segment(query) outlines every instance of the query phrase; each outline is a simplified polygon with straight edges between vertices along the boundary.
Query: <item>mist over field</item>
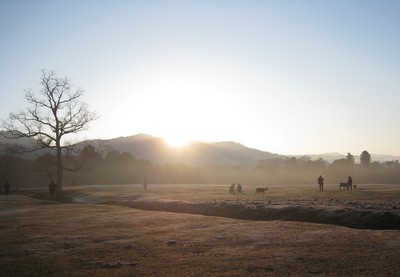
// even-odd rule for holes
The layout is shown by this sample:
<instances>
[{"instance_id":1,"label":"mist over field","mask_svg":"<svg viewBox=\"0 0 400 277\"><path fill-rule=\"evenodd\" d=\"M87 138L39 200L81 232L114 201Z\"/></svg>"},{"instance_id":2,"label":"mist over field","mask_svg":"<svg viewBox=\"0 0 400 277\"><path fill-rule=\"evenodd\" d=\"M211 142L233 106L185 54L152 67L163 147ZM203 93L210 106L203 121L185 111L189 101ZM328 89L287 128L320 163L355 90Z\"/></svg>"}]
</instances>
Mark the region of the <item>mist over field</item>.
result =
<instances>
[{"instance_id":1,"label":"mist over field","mask_svg":"<svg viewBox=\"0 0 400 277\"><path fill-rule=\"evenodd\" d=\"M108 277L119 276L216 276L301 276L397 276L400 271L400 131L398 127L400 95L400 1L385 0L309 1L247 1L241 0L165 1L57 1L0 1L0 276Z\"/></svg>"},{"instance_id":2,"label":"mist over field","mask_svg":"<svg viewBox=\"0 0 400 277\"><path fill-rule=\"evenodd\" d=\"M400 184L400 166L396 156L391 156L392 160L378 161L375 155L366 152L368 160L361 163L361 154L357 156L352 154L332 156L317 155L313 156L286 156L253 149L234 142L219 142L213 143L195 142L182 148L175 148L168 145L160 138L147 135L137 135L129 137L123 137L105 141L95 140L81 142L74 153L70 153L71 157L64 157L65 163L73 168L75 160L85 160L83 166L77 171L65 171L65 184L86 185L111 184L125 184L142 183L145 176L152 183L216 183L227 184L240 182L255 185L282 184L308 184L315 183L319 175L323 175L326 183L335 184L346 181L348 176L352 176L356 183L377 183ZM12 145L19 144L27 149L35 141L29 140L21 141L13 141L8 140L7 144L3 143L2 148L0 175L3 184L7 177L13 189L27 187L47 187L50 175L55 180L56 172L51 166L43 163L43 159L54 159L50 152L32 152L25 153L19 149L12 149Z\"/></svg>"},{"instance_id":3,"label":"mist over field","mask_svg":"<svg viewBox=\"0 0 400 277\"><path fill-rule=\"evenodd\" d=\"M57 171L54 166L55 156L50 152L36 156L26 155L23 149L30 145L3 144L0 162L2 178L10 184L9 192L3 184L0 199L0 236L6 240L5 248L1 249L0 274L6 276L80 276L85 275L108 276L186 276L193 274L200 276L333 276L350 274L354 276L389 276L400 269L397 261L400 224L400 167L397 160L378 162L366 151L361 152L358 161L349 153L331 161L308 156L285 156L252 149L233 142L208 143L196 142L183 148L172 148L156 137L141 135L104 142L98 140L83 142L72 152L63 154L63 164L71 168L81 165L76 171L64 171L64 184L62 196L55 198L48 183L56 179ZM323 191L318 185L317 179L321 174L324 179ZM354 182L348 186L348 176L352 176ZM352 256L351 264L342 252Z\"/></svg>"}]
</instances>

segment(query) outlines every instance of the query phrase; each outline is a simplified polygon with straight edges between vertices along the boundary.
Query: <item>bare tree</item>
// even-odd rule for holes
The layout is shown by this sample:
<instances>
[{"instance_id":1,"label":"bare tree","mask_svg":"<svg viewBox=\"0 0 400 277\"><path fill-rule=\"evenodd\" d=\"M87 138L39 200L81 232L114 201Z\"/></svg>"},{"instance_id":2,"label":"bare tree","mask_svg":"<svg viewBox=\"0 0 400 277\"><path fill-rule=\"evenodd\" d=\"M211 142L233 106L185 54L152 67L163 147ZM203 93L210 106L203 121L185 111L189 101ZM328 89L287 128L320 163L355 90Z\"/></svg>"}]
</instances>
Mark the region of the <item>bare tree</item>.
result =
<instances>
[{"instance_id":1,"label":"bare tree","mask_svg":"<svg viewBox=\"0 0 400 277\"><path fill-rule=\"evenodd\" d=\"M23 137L34 138L39 142L39 146L35 150L46 148L56 151L57 196L62 195L63 179L63 170L68 168L64 167L62 158L63 150L71 148L72 144L65 142L65 136L77 133L86 129L89 123L97 119L96 113L90 112L86 103L79 101L85 92L81 89L73 86L68 78L58 78L53 71L42 70L41 82L40 83L42 87L38 96L32 93L31 90L26 91L25 97L30 106L24 111L16 113L10 113L8 120L2 120L2 126L12 138L19 138Z\"/></svg>"}]
</instances>

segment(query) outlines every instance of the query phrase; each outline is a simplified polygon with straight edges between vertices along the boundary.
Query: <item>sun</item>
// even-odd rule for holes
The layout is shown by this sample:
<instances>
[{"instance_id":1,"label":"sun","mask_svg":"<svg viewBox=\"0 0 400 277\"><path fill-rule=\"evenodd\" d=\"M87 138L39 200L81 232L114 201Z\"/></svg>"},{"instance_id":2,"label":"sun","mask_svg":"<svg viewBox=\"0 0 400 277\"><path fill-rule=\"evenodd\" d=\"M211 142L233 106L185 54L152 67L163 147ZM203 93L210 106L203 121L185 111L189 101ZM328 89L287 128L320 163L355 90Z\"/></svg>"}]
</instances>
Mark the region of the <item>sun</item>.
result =
<instances>
[{"instance_id":1,"label":"sun","mask_svg":"<svg viewBox=\"0 0 400 277\"><path fill-rule=\"evenodd\" d=\"M190 144L191 140L189 138L176 134L178 135L168 136L164 136L164 140L165 140L167 144L175 148L182 148L187 146Z\"/></svg>"}]
</instances>

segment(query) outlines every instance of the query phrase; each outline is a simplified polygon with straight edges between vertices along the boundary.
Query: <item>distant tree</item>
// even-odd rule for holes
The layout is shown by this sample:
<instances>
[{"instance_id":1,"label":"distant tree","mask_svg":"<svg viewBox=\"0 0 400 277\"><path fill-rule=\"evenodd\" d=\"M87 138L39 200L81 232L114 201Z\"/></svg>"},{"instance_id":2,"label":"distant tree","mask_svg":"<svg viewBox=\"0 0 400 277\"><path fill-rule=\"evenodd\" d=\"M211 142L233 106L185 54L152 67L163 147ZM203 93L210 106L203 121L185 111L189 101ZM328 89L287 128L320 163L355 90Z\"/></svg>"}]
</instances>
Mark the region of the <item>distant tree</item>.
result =
<instances>
[{"instance_id":1,"label":"distant tree","mask_svg":"<svg viewBox=\"0 0 400 277\"><path fill-rule=\"evenodd\" d=\"M349 164L349 165L353 165L355 163L355 159L353 155L349 152L348 153L346 157Z\"/></svg>"},{"instance_id":2,"label":"distant tree","mask_svg":"<svg viewBox=\"0 0 400 277\"><path fill-rule=\"evenodd\" d=\"M115 150L112 150L108 152L105 157L105 161L110 164L116 163L121 161L121 154L120 152Z\"/></svg>"},{"instance_id":3,"label":"distant tree","mask_svg":"<svg viewBox=\"0 0 400 277\"><path fill-rule=\"evenodd\" d=\"M64 141L65 136L77 133L86 129L89 123L96 119L97 115L89 110L87 104L79 100L85 92L81 89L73 86L67 78L58 78L53 71L49 72L43 69L40 83L42 87L38 97L29 90L26 93L25 98L30 106L24 111L17 113L10 113L8 120L2 120L2 127L11 134L10 138L18 138L25 137L37 139L40 145L36 150L46 148L54 150L56 153L57 196L61 196L63 184L63 170L67 169L63 164L62 154L64 149L68 149L73 145Z\"/></svg>"},{"instance_id":4,"label":"distant tree","mask_svg":"<svg viewBox=\"0 0 400 277\"><path fill-rule=\"evenodd\" d=\"M80 159L81 161L85 161L89 159L102 160L102 159L101 155L97 152L93 146L89 144L90 145L87 145L81 150L80 155Z\"/></svg>"},{"instance_id":5,"label":"distant tree","mask_svg":"<svg viewBox=\"0 0 400 277\"><path fill-rule=\"evenodd\" d=\"M297 168L299 164L297 158L295 157L289 157L285 159L286 166L288 169L292 169Z\"/></svg>"},{"instance_id":6,"label":"distant tree","mask_svg":"<svg viewBox=\"0 0 400 277\"><path fill-rule=\"evenodd\" d=\"M306 155L305 155L303 156L302 156L297 159L299 164L303 164L307 163L311 161L311 157Z\"/></svg>"},{"instance_id":7,"label":"distant tree","mask_svg":"<svg viewBox=\"0 0 400 277\"><path fill-rule=\"evenodd\" d=\"M315 161L311 160L311 158L307 156L303 156L307 158L303 159L302 166L304 169L315 170L321 171L322 170L326 168L328 163L323 159L321 158L316 159Z\"/></svg>"},{"instance_id":8,"label":"distant tree","mask_svg":"<svg viewBox=\"0 0 400 277\"><path fill-rule=\"evenodd\" d=\"M400 164L398 160L393 160L395 161L387 161L382 164L387 168L391 168L400 167Z\"/></svg>"},{"instance_id":9,"label":"distant tree","mask_svg":"<svg viewBox=\"0 0 400 277\"><path fill-rule=\"evenodd\" d=\"M371 156L368 152L364 150L361 154L360 157L360 161L361 165L365 166L370 165L371 161Z\"/></svg>"},{"instance_id":10,"label":"distant tree","mask_svg":"<svg viewBox=\"0 0 400 277\"><path fill-rule=\"evenodd\" d=\"M339 159L333 160L331 165L337 167L347 167L348 165L348 160L343 158L341 159Z\"/></svg>"},{"instance_id":11,"label":"distant tree","mask_svg":"<svg viewBox=\"0 0 400 277\"><path fill-rule=\"evenodd\" d=\"M120 158L122 162L126 163L130 163L135 161L135 159L133 155L127 152L123 152L122 154L121 152Z\"/></svg>"},{"instance_id":12,"label":"distant tree","mask_svg":"<svg viewBox=\"0 0 400 277\"><path fill-rule=\"evenodd\" d=\"M328 162L324 160L324 159L320 157L321 158L316 159L315 162L319 167L324 168L327 166Z\"/></svg>"}]
</instances>

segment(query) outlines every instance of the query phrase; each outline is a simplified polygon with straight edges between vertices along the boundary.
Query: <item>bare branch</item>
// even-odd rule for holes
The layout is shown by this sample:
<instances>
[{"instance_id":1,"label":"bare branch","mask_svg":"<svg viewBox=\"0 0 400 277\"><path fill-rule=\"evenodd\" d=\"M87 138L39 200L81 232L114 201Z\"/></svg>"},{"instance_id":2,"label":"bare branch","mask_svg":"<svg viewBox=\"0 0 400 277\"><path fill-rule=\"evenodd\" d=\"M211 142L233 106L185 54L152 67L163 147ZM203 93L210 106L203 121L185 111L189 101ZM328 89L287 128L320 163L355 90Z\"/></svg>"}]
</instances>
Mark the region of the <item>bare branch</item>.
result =
<instances>
[{"instance_id":1,"label":"bare branch","mask_svg":"<svg viewBox=\"0 0 400 277\"><path fill-rule=\"evenodd\" d=\"M31 90L27 90L25 96L29 106L25 111L17 113L10 113L8 120L2 120L2 126L8 133L11 138L35 138L38 142L38 149L48 148L56 150L57 172L57 180L58 186L62 187L62 173L63 169L70 170L77 170L82 166L77 166L73 168L64 168L61 157L62 153L62 149L68 149L70 145L63 145L63 137L70 134L75 134L86 129L89 123L98 118L96 114L89 111L87 104L79 101L84 92L81 88L75 88L67 78L58 78L54 71L50 71L42 70L41 83L42 88L40 92L39 96L33 94Z\"/></svg>"}]
</instances>

